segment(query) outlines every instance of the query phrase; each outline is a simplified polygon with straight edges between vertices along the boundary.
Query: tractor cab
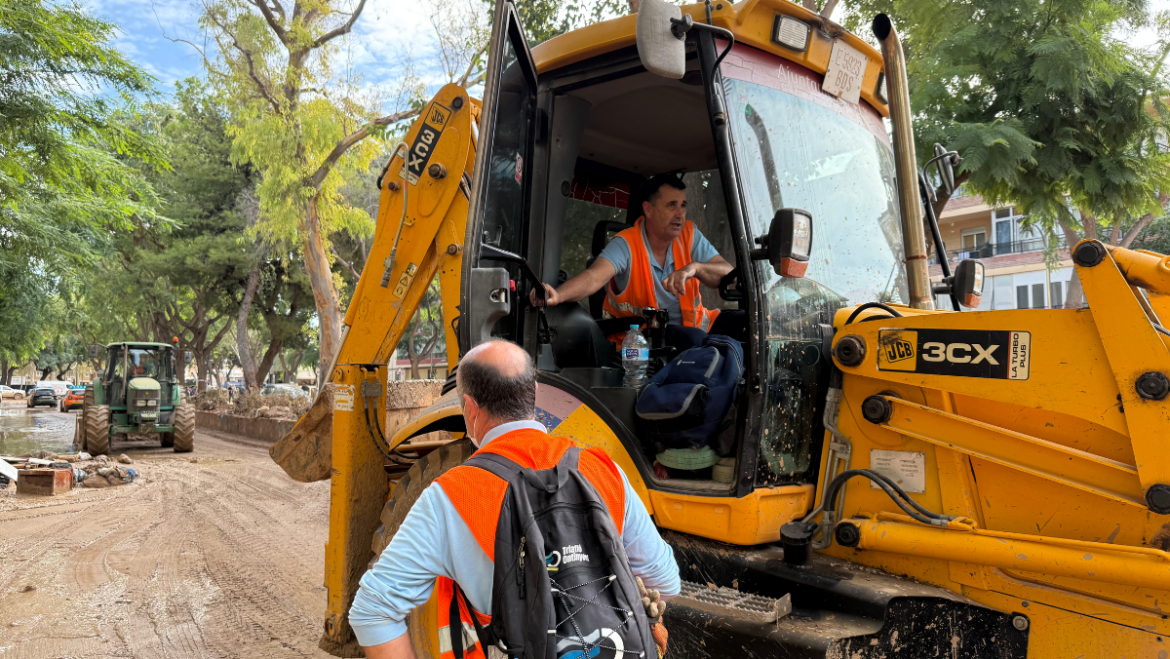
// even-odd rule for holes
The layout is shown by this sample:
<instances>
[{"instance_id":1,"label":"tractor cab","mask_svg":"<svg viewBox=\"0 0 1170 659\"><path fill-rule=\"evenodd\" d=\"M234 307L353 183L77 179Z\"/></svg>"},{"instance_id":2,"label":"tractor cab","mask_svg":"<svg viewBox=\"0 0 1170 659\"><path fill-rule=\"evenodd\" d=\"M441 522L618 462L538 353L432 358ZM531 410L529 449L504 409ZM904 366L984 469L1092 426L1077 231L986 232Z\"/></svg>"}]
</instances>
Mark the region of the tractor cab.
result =
<instances>
[{"instance_id":1,"label":"tractor cab","mask_svg":"<svg viewBox=\"0 0 1170 659\"><path fill-rule=\"evenodd\" d=\"M866 302L909 303L892 148L881 118L886 114L879 53L849 33L825 35L825 28L792 3L752 3L737 10L725 3L687 6L674 34L678 57L665 72L640 38L603 51L580 46L601 43L614 27L604 22L546 42L530 52L511 3L497 6L476 167L477 176L468 222L459 331L462 350L493 335L519 342L532 352L540 372L546 425L556 426L587 408L614 434L651 490L739 498L759 488L815 483L824 430L821 421L831 362L828 354L835 311ZM634 321L651 339L651 372L677 358L655 331L657 308L631 309L631 316L615 317L602 307L607 292L619 288L615 280L585 300L544 308L530 303L529 293L541 282L556 286L586 269L618 233L633 226L643 214L643 188L649 176L674 172L685 183L686 218L735 269L716 287L701 287L702 306L714 310L743 310L747 317L743 384L719 435L710 437L721 466L717 475L709 452L698 468L664 468L655 461L669 446L646 440L635 411L639 390L622 386L621 362L615 344ZM796 214L816 237L799 268L784 269L778 254L777 223ZM833 80L825 76L826 63L847 57L851 74ZM673 24L655 8L639 17L639 36L648 21Z\"/></svg>"}]
</instances>

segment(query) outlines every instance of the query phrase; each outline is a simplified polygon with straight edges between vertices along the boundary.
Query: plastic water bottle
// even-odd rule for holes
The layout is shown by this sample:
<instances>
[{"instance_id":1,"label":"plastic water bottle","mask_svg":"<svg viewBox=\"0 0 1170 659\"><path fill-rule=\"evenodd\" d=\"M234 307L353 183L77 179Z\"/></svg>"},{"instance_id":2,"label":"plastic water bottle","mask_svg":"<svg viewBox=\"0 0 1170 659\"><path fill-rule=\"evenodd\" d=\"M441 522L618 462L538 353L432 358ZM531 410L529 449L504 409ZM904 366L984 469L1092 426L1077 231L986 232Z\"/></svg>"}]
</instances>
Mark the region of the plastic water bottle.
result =
<instances>
[{"instance_id":1,"label":"plastic water bottle","mask_svg":"<svg viewBox=\"0 0 1170 659\"><path fill-rule=\"evenodd\" d=\"M632 324L623 341L622 353L624 372L623 387L639 387L645 384L649 358L649 344L638 329L638 325Z\"/></svg>"}]
</instances>

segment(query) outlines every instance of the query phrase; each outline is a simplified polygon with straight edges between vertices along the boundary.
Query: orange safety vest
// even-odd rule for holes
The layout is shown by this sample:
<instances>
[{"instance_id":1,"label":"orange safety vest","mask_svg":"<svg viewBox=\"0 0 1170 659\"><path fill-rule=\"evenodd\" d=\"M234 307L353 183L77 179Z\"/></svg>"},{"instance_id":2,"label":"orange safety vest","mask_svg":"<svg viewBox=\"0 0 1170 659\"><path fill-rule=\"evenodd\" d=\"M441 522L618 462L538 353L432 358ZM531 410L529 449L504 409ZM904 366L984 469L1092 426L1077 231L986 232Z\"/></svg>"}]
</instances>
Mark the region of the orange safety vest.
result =
<instances>
[{"instance_id":1,"label":"orange safety vest","mask_svg":"<svg viewBox=\"0 0 1170 659\"><path fill-rule=\"evenodd\" d=\"M624 290L617 291L616 278L609 283L602 308L611 318L642 316L643 307L658 307L655 292L653 272L646 243L643 239L643 229L644 217L640 217L633 227L622 231L615 237L624 239L631 250L631 266L627 284ZM702 306L699 279L693 278L686 283L686 292L679 299L683 325L708 331L711 324L719 314L719 310L707 310ZM672 242L675 269L680 269L691 263L694 226L691 221L685 221L681 235Z\"/></svg>"},{"instance_id":2,"label":"orange safety vest","mask_svg":"<svg viewBox=\"0 0 1170 659\"><path fill-rule=\"evenodd\" d=\"M471 466L457 466L435 480L442 488L481 549L493 563L496 531L508 483L490 472ZM521 429L504 434L477 451L506 457L522 467L540 470L554 468L573 442L565 438L553 437L536 429ZM580 450L577 470L592 484L609 510L618 533L622 534L625 506L625 490L618 468L605 452L597 448ZM456 584L446 576L436 579L440 652L440 659L454 659L450 630L452 603ZM491 616L470 609L463 601L458 601L460 621L463 631L464 656L473 659L486 659L479 642L471 615L476 615L481 626L486 627L491 621Z\"/></svg>"}]
</instances>

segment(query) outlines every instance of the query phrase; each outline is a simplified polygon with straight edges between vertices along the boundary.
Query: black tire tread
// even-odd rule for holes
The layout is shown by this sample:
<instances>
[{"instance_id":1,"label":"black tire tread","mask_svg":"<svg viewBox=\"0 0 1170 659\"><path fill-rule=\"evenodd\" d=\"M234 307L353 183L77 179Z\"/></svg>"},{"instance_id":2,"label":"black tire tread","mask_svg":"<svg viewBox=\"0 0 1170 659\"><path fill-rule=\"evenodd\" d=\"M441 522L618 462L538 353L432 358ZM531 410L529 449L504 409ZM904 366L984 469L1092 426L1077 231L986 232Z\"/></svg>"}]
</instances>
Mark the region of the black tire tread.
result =
<instances>
[{"instance_id":1,"label":"black tire tread","mask_svg":"<svg viewBox=\"0 0 1170 659\"><path fill-rule=\"evenodd\" d=\"M174 452L179 453L191 452L194 446L195 424L195 409L190 403L182 402L175 408L173 418L174 429L172 445Z\"/></svg>"},{"instance_id":2,"label":"black tire tread","mask_svg":"<svg viewBox=\"0 0 1170 659\"><path fill-rule=\"evenodd\" d=\"M101 405L87 405L83 409L85 428L84 434L86 443L85 450L92 455L108 454L110 449L110 413L109 406Z\"/></svg>"},{"instance_id":3,"label":"black tire tread","mask_svg":"<svg viewBox=\"0 0 1170 659\"><path fill-rule=\"evenodd\" d=\"M371 546L375 561L390 541L409 511L425 489L441 475L469 459L476 449L469 439L458 440L429 453L416 462L398 482L395 488L394 493L384 505L380 518L381 524L374 534Z\"/></svg>"}]
</instances>

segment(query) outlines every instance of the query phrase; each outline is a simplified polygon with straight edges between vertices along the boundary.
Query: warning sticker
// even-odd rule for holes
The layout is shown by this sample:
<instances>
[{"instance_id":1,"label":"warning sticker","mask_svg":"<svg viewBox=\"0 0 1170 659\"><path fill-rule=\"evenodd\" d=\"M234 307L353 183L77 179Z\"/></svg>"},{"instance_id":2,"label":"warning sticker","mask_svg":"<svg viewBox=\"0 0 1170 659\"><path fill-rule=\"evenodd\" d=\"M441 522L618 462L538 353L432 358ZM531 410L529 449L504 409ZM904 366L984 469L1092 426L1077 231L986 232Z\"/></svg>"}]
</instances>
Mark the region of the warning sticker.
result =
<instances>
[{"instance_id":1,"label":"warning sticker","mask_svg":"<svg viewBox=\"0 0 1170 659\"><path fill-rule=\"evenodd\" d=\"M354 399L355 389L353 385L343 385L334 388L333 411L354 411Z\"/></svg>"},{"instance_id":2,"label":"warning sticker","mask_svg":"<svg viewBox=\"0 0 1170 659\"><path fill-rule=\"evenodd\" d=\"M951 376L1022 380L1029 379L1030 355L1030 333L998 330L955 330L927 329L913 330L891 329L879 331L878 369L884 371L898 371Z\"/></svg>"},{"instance_id":3,"label":"warning sticker","mask_svg":"<svg viewBox=\"0 0 1170 659\"><path fill-rule=\"evenodd\" d=\"M411 185L417 185L431 157L434 148L443 130L451 115L451 110L437 103L432 103L426 110L423 123L408 153L400 175Z\"/></svg>"},{"instance_id":4,"label":"warning sticker","mask_svg":"<svg viewBox=\"0 0 1170 659\"><path fill-rule=\"evenodd\" d=\"M871 449L870 454L870 469L891 479L903 489L910 493L925 493L925 454L921 452L898 451ZM876 490L881 487L871 481L871 487Z\"/></svg>"},{"instance_id":5,"label":"warning sticker","mask_svg":"<svg viewBox=\"0 0 1170 659\"><path fill-rule=\"evenodd\" d=\"M417 265L413 263L409 263L399 278L395 287L392 292L393 297L400 299L403 298L414 278L417 271Z\"/></svg>"}]
</instances>

